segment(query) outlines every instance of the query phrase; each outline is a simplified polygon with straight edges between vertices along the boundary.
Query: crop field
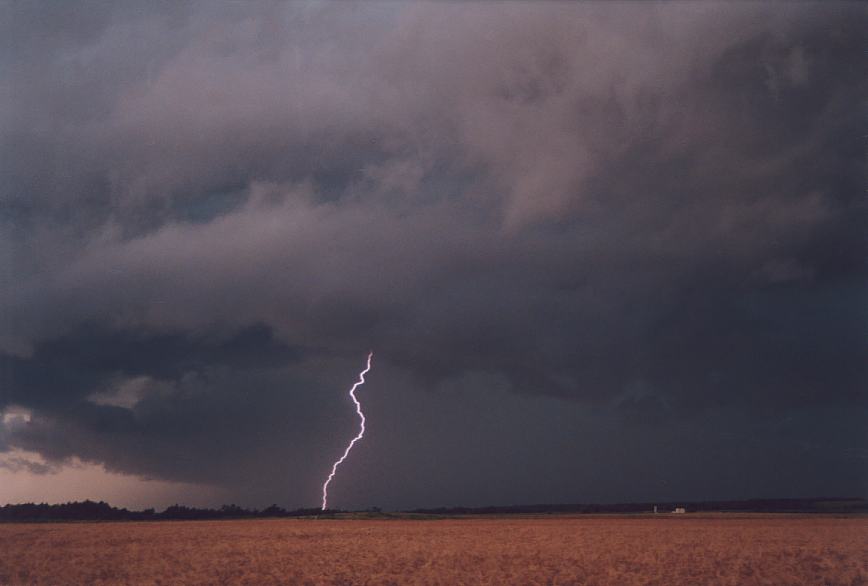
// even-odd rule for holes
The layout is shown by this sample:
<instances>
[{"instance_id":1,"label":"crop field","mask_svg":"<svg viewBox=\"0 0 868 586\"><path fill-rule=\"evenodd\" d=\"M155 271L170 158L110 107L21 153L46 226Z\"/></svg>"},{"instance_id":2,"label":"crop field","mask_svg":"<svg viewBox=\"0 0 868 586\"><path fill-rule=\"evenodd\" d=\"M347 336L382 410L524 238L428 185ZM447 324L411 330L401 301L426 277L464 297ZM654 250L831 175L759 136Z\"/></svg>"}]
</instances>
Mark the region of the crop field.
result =
<instances>
[{"instance_id":1,"label":"crop field","mask_svg":"<svg viewBox=\"0 0 868 586\"><path fill-rule=\"evenodd\" d=\"M195 584L577 584L600 585L868 585L868 517L701 515L534 517L423 519L297 519L123 523L0 524L0 584L125 584L158 585Z\"/></svg>"}]
</instances>

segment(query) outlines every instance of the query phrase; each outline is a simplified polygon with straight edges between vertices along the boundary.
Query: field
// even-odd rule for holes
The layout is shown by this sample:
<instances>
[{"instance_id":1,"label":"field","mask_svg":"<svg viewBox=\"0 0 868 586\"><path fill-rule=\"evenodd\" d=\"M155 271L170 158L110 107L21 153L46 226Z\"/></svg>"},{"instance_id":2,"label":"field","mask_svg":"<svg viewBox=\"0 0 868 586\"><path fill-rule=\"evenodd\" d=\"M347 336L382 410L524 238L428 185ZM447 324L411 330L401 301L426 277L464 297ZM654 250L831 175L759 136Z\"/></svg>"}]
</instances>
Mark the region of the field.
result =
<instances>
[{"instance_id":1,"label":"field","mask_svg":"<svg viewBox=\"0 0 868 586\"><path fill-rule=\"evenodd\" d=\"M487 518L421 520L324 520L304 519L122 523L0 524L0 584L131 584L154 585L199 584L485 584L694 585L868 585L868 517L689 515L682 516Z\"/></svg>"}]
</instances>

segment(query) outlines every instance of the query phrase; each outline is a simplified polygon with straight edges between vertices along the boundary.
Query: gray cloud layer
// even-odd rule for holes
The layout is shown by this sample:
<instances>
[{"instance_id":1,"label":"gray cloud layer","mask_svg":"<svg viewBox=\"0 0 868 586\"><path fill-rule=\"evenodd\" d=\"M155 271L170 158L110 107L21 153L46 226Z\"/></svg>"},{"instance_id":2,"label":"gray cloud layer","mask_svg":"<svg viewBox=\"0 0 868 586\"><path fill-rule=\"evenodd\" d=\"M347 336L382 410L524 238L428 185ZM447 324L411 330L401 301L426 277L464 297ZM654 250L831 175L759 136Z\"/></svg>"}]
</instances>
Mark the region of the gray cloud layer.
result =
<instances>
[{"instance_id":1,"label":"gray cloud layer","mask_svg":"<svg viewBox=\"0 0 868 586\"><path fill-rule=\"evenodd\" d=\"M369 393L393 443L373 439L359 459L405 483L384 483L355 467L369 487L346 498L408 505L462 501L747 496L758 493L865 492L868 440L854 412L866 412L865 246L862 34L868 19L860 5L590 4L331 4L49 5L8 3L2 7L0 245L5 272L0 295L1 404L33 409L31 424L3 430L0 444L37 450L54 461L76 455L120 471L228 486L245 499L305 504L353 423L342 393L368 347L378 359ZM623 488L648 474L660 474L656 489ZM419 420L421 407L451 423L447 430ZM509 490L473 480L483 468ZM503 413L487 425L487 412L502 401ZM654 445L645 452L611 447L617 445ZM426 483L421 461L441 480ZM690 461L687 472L660 461Z\"/></svg>"}]
</instances>

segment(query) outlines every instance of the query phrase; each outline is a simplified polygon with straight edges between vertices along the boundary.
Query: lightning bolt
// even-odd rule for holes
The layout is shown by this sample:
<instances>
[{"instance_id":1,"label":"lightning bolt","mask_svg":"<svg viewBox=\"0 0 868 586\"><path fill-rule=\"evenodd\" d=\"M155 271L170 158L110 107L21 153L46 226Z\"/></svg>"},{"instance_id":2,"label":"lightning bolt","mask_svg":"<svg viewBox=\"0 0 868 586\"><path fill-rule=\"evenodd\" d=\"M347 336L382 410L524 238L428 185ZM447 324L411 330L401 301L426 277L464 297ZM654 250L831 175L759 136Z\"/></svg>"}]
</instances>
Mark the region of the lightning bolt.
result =
<instances>
[{"instance_id":1,"label":"lightning bolt","mask_svg":"<svg viewBox=\"0 0 868 586\"><path fill-rule=\"evenodd\" d=\"M322 487L322 509L324 512L327 508L327 492L328 486L334 477L338 467L348 456L355 443L363 438L365 430L365 417L362 411L360 403L355 394L356 389L365 382L365 375L370 371L373 352L368 353L366 368L360 373L358 381L350 389L349 394L355 404L357 413L360 419L360 430L357 436L351 440L342 456L334 463L331 472Z\"/></svg>"}]
</instances>

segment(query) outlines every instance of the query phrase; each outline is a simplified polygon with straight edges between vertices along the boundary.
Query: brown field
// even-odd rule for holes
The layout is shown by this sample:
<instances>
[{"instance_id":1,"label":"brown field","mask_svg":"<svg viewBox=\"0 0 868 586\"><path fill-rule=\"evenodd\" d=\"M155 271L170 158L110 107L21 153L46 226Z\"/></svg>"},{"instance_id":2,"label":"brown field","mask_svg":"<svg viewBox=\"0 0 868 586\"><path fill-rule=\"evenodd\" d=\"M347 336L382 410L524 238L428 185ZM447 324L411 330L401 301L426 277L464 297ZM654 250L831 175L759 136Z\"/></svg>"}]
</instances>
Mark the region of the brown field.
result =
<instances>
[{"instance_id":1,"label":"brown field","mask_svg":"<svg viewBox=\"0 0 868 586\"><path fill-rule=\"evenodd\" d=\"M0 524L0 584L251 584L578 584L601 585L868 585L868 518L857 518L712 515L677 517L563 517L415 520L267 520L124 523Z\"/></svg>"}]
</instances>

